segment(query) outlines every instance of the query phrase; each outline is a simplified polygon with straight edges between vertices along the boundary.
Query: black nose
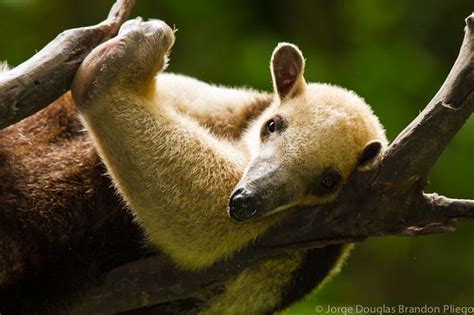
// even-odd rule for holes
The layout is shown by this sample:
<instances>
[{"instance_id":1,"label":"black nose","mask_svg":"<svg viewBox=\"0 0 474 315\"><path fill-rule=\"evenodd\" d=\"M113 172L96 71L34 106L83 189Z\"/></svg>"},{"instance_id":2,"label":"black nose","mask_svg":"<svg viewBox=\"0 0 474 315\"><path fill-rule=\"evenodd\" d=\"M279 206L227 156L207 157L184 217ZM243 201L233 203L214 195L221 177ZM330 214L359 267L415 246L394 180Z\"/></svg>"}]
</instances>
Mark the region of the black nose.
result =
<instances>
[{"instance_id":1,"label":"black nose","mask_svg":"<svg viewBox=\"0 0 474 315\"><path fill-rule=\"evenodd\" d=\"M252 190L244 188L239 188L234 192L230 198L229 207L229 216L238 221L241 222L245 221L255 216L259 212L261 205L261 203L256 193Z\"/></svg>"}]
</instances>

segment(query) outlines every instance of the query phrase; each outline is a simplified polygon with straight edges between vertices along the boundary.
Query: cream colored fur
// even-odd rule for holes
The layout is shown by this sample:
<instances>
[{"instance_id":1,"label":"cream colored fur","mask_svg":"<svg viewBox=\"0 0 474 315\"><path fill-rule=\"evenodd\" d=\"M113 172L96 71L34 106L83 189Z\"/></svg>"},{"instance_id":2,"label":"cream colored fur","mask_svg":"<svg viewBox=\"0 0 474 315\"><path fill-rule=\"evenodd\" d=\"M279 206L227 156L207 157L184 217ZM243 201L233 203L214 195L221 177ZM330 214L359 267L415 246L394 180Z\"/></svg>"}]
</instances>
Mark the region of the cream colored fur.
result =
<instances>
[{"instance_id":1,"label":"cream colored fur","mask_svg":"<svg viewBox=\"0 0 474 315\"><path fill-rule=\"evenodd\" d=\"M5 73L9 71L9 67L7 63L8 62L0 61L0 76L3 73Z\"/></svg>"},{"instance_id":2,"label":"cream colored fur","mask_svg":"<svg viewBox=\"0 0 474 315\"><path fill-rule=\"evenodd\" d=\"M283 286L287 284L291 279L291 274L299 265L303 257L302 253L296 253L294 254L285 256L267 261L245 270L234 279L227 284L223 293L212 301L207 309L200 313L203 315L209 315L226 314L231 315L250 314L248 315L265 313L266 310L271 309L280 301Z\"/></svg>"},{"instance_id":3,"label":"cream colored fur","mask_svg":"<svg viewBox=\"0 0 474 315\"><path fill-rule=\"evenodd\" d=\"M120 194L136 215L152 242L171 257L177 264L187 269L200 269L233 254L250 243L286 215L282 212L251 223L239 224L229 218L227 211L230 194L244 174L249 163L265 149L259 139L260 130L265 121L277 113L289 118L290 125L272 151L279 164L292 171L295 190L294 200L278 211L297 205L318 204L328 199L303 194L305 189L297 190L309 180L304 176L318 172L326 167L338 167L345 179L354 168L358 157L367 143L374 138L386 143L383 129L369 107L354 93L338 87L324 84L304 84L292 98L281 100L276 96L273 104L253 123L241 139L232 139L216 135L203 125L216 124L229 113L239 116L239 110L265 94L252 90L217 87L183 76L161 73L155 81L152 76L165 65L165 56L174 39L172 30L160 22L142 22L135 20L127 23L117 38L102 45L89 56L78 71L72 89L75 100L81 111L84 123ZM226 286L224 293L210 302L204 314L261 314L278 304L283 286L289 281L291 273L300 264L302 253L268 261L244 271ZM237 122L247 118L242 115Z\"/></svg>"}]
</instances>

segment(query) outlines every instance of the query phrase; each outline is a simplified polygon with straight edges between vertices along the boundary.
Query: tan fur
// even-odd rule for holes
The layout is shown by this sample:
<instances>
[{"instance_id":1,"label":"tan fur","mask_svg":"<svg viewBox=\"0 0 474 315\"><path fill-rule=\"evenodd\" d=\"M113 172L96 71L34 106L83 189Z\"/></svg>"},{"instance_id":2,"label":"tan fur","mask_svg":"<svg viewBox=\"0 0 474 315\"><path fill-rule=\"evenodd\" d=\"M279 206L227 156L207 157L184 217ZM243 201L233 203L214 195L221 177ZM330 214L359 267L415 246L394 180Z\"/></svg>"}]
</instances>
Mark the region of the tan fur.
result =
<instances>
[{"instance_id":1,"label":"tan fur","mask_svg":"<svg viewBox=\"0 0 474 315\"><path fill-rule=\"evenodd\" d=\"M247 245L285 216L284 212L250 223L239 224L230 219L227 214L229 195L257 157L270 151L280 166L291 174L294 192L293 200L277 211L296 206L321 203L335 196L325 197L306 195L304 187L309 181L308 174L316 174L326 167L336 167L345 179L354 168L359 155L370 140L378 139L385 143L384 131L368 106L353 93L338 87L321 84L303 84L302 72L290 98L275 98L260 116L252 123L243 138L237 138L233 132L225 133L225 137L215 135L206 125L216 125L226 111L237 111L236 120L224 122L242 126L235 121L244 121L248 113L243 106L258 99L268 99L268 95L251 90L218 88L183 76L160 74L155 82L151 79L155 69L163 66L166 54L174 39L172 30L160 22L129 21L117 37L97 48L80 68L73 83L73 95L81 111L84 122L118 190L142 224L150 239L182 267L190 269L204 268L218 260L229 256ZM209 314L233 313L252 314L264 313L278 302L282 287L289 281L291 272L297 267L300 253L266 262L245 271L227 285L223 294L212 301L205 312ZM264 146L258 138L262 124L274 114L284 115L292 124L273 146Z\"/></svg>"},{"instance_id":2,"label":"tan fur","mask_svg":"<svg viewBox=\"0 0 474 315\"><path fill-rule=\"evenodd\" d=\"M10 70L7 62L3 61L0 61L0 75L5 72L8 72Z\"/></svg>"},{"instance_id":3,"label":"tan fur","mask_svg":"<svg viewBox=\"0 0 474 315\"><path fill-rule=\"evenodd\" d=\"M192 78L181 75L167 73L163 73L157 77L156 81L159 88L156 92L159 99L164 103L168 103L172 104L176 111L189 116L194 120L200 122L202 126L208 128L215 136L216 134L221 138L228 138L237 140L241 135L253 118L259 116L264 109L266 109L273 99L272 94L251 90L244 90L236 88L229 88L210 85ZM219 100L219 102L209 102L209 100ZM255 106L248 106L248 104L255 104Z\"/></svg>"},{"instance_id":4,"label":"tan fur","mask_svg":"<svg viewBox=\"0 0 474 315\"><path fill-rule=\"evenodd\" d=\"M384 130L368 105L353 92L339 87L326 84L310 83L305 88L304 92L282 104L275 103L267 109L249 129L243 138L253 158L262 150L258 132L262 124L277 113L284 116L289 120L297 122L298 128L288 128L277 144L272 150L271 154L279 157L280 167L290 170L294 191L294 202L276 210L281 211L295 206L312 205L334 199L334 194L325 198L303 195L304 190L297 187L299 183L305 183L308 174L317 174L322 170L329 167L336 168L342 172L342 176L345 180L355 167L358 157L366 144L372 140L376 139L386 145ZM301 106L306 103L310 106Z\"/></svg>"},{"instance_id":5,"label":"tan fur","mask_svg":"<svg viewBox=\"0 0 474 315\"><path fill-rule=\"evenodd\" d=\"M272 309L280 302L282 289L287 282L291 280L291 274L298 266L302 259L302 253L294 253L294 254L266 261L253 267L246 269L226 285L224 293L213 300L209 307L201 312L202 315L216 315L220 314L235 315L245 314L250 315L265 313L268 309Z\"/></svg>"}]
</instances>

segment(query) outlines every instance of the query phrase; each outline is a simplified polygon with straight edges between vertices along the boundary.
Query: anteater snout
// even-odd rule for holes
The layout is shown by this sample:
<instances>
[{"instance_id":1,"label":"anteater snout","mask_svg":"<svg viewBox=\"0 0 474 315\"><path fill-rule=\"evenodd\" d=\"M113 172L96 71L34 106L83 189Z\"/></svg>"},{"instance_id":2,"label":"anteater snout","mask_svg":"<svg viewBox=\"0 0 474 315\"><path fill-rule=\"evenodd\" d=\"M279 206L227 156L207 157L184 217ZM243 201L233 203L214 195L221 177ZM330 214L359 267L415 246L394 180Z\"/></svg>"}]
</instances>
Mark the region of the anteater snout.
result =
<instances>
[{"instance_id":1,"label":"anteater snout","mask_svg":"<svg viewBox=\"0 0 474 315\"><path fill-rule=\"evenodd\" d=\"M257 216L261 211L263 205L260 199L255 190L247 188L243 187L236 189L230 198L229 205L229 216L239 222L244 222L249 220Z\"/></svg>"}]
</instances>

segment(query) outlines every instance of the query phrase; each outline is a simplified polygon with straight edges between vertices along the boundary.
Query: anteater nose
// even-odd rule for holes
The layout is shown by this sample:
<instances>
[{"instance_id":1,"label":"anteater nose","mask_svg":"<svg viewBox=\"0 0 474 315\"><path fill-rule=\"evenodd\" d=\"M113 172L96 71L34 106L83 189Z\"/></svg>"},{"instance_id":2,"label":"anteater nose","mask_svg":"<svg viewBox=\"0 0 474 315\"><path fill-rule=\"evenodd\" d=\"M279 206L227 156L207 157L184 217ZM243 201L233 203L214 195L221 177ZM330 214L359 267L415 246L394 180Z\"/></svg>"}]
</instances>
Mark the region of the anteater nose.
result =
<instances>
[{"instance_id":1,"label":"anteater nose","mask_svg":"<svg viewBox=\"0 0 474 315\"><path fill-rule=\"evenodd\" d=\"M240 222L246 221L256 215L260 206L260 203L256 193L252 190L244 188L238 188L232 195L230 199L229 206L229 216L236 220Z\"/></svg>"}]
</instances>

